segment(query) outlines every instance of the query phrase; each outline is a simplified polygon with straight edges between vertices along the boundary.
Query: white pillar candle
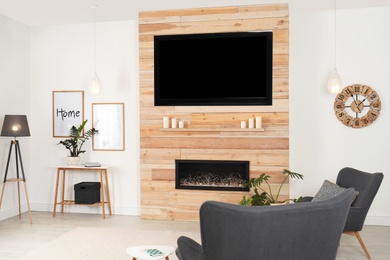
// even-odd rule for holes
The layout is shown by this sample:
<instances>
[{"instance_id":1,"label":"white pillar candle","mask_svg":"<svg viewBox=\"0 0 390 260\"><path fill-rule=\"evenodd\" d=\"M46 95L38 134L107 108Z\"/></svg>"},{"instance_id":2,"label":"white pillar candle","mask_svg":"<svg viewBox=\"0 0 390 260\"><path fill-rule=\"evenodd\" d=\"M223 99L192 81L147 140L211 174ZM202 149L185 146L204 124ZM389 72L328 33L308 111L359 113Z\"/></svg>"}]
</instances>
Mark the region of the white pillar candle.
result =
<instances>
[{"instance_id":1,"label":"white pillar candle","mask_svg":"<svg viewBox=\"0 0 390 260\"><path fill-rule=\"evenodd\" d=\"M179 121L179 128L184 128L184 121Z\"/></svg>"},{"instance_id":2,"label":"white pillar candle","mask_svg":"<svg viewBox=\"0 0 390 260\"><path fill-rule=\"evenodd\" d=\"M172 124L172 128L177 128L177 122L176 118L172 118L171 122Z\"/></svg>"},{"instance_id":3,"label":"white pillar candle","mask_svg":"<svg viewBox=\"0 0 390 260\"><path fill-rule=\"evenodd\" d=\"M253 118L249 118L248 121L248 128L254 128L254 119Z\"/></svg>"},{"instance_id":4,"label":"white pillar candle","mask_svg":"<svg viewBox=\"0 0 390 260\"><path fill-rule=\"evenodd\" d=\"M169 117L163 117L163 128L169 128Z\"/></svg>"},{"instance_id":5,"label":"white pillar candle","mask_svg":"<svg viewBox=\"0 0 390 260\"><path fill-rule=\"evenodd\" d=\"M241 128L246 128L246 121L241 121Z\"/></svg>"},{"instance_id":6,"label":"white pillar candle","mask_svg":"<svg viewBox=\"0 0 390 260\"><path fill-rule=\"evenodd\" d=\"M256 128L262 128L262 119L259 115L257 118L256 116Z\"/></svg>"}]
</instances>

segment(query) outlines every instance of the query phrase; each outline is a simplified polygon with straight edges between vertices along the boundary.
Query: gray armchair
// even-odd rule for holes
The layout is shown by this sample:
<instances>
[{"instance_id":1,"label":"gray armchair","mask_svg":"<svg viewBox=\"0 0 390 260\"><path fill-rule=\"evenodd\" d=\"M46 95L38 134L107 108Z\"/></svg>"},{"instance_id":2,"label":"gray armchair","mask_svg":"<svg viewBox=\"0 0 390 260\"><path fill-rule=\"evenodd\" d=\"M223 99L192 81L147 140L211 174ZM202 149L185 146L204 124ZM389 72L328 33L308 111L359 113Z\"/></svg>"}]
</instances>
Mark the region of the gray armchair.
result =
<instances>
[{"instance_id":1,"label":"gray armchair","mask_svg":"<svg viewBox=\"0 0 390 260\"><path fill-rule=\"evenodd\" d=\"M372 259L371 258L359 233L362 230L367 214L380 186L384 176L383 173L370 173L357 170L352 168L347 167L340 170L336 182L340 186L346 188L352 187L359 192L359 194L356 199L351 206L346 222L344 229L344 233L355 236L359 242L366 255L368 259Z\"/></svg>"},{"instance_id":2,"label":"gray armchair","mask_svg":"<svg viewBox=\"0 0 390 260\"><path fill-rule=\"evenodd\" d=\"M346 234L355 236L359 242L368 259L371 259L368 251L359 233L362 230L367 214L380 186L384 176L383 173L378 172L376 173L371 173L365 172L349 167L345 167L339 171L336 182L337 185L344 188L354 188L359 193L350 208L343 231ZM305 197L303 201L309 201L314 197Z\"/></svg>"},{"instance_id":3,"label":"gray armchair","mask_svg":"<svg viewBox=\"0 0 390 260\"><path fill-rule=\"evenodd\" d=\"M240 259L251 260L314 260L330 260L336 258L339 243L349 208L355 192L352 188L331 199L324 201L273 206L258 206L252 207L212 201L205 201L200 208L200 222L201 244L185 236L178 237L177 245L176 254L180 260L236 260Z\"/></svg>"}]
</instances>

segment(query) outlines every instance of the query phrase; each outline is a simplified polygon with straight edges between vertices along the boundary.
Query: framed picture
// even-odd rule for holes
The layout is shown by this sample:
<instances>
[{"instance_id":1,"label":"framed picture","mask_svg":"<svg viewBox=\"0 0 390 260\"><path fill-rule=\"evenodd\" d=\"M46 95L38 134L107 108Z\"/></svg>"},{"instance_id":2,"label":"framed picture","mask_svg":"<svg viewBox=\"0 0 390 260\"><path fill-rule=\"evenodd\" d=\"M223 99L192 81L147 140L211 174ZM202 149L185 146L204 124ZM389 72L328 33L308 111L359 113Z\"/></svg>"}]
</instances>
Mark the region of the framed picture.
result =
<instances>
[{"instance_id":1,"label":"framed picture","mask_svg":"<svg viewBox=\"0 0 390 260\"><path fill-rule=\"evenodd\" d=\"M124 118L124 103L92 103L92 126L100 132L93 136L93 142L92 149L96 151L102 150L107 151L125 151L125 137L124 133L125 129Z\"/></svg>"},{"instance_id":2,"label":"framed picture","mask_svg":"<svg viewBox=\"0 0 390 260\"><path fill-rule=\"evenodd\" d=\"M53 137L70 137L70 130L72 126L78 127L84 120L84 91L80 90L81 91L52 91L52 101L53 133Z\"/></svg>"}]
</instances>

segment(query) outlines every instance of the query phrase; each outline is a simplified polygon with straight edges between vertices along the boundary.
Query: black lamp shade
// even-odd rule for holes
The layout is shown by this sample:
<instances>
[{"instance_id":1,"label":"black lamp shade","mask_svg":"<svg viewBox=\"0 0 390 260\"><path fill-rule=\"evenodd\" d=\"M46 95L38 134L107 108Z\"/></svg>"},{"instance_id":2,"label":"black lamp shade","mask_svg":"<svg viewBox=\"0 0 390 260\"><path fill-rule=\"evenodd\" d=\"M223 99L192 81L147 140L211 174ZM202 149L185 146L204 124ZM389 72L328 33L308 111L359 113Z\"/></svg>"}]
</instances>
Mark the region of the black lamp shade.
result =
<instances>
[{"instance_id":1,"label":"black lamp shade","mask_svg":"<svg viewBox=\"0 0 390 260\"><path fill-rule=\"evenodd\" d=\"M26 115L5 115L2 129L1 134L1 136L10 136L14 137L23 136L30 136L30 132Z\"/></svg>"}]
</instances>

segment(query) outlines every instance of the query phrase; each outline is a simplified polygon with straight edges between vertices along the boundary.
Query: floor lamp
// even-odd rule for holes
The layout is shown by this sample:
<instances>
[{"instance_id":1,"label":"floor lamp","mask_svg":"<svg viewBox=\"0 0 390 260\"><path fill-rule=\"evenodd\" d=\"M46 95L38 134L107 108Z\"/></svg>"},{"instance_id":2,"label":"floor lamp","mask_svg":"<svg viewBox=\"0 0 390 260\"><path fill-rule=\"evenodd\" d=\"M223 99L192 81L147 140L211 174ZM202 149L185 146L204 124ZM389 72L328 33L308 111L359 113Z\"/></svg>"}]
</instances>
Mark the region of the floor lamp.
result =
<instances>
[{"instance_id":1,"label":"floor lamp","mask_svg":"<svg viewBox=\"0 0 390 260\"><path fill-rule=\"evenodd\" d=\"M20 182L23 182L25 191L30 221L32 225L32 218L28 196L26 181L20 149L19 143L16 137L26 136L30 136L29 125L28 127L27 117L24 115L5 115L2 129L1 136L9 136L14 137L14 140L11 140L7 162L4 179L2 191L0 199L0 209L5 189L5 184L8 182L17 182L18 192L19 218L21 218L21 211L20 188ZM17 178L7 178L8 171L12 150L15 145L15 152L16 170ZM22 177L20 177L19 172L19 163L20 165Z\"/></svg>"}]
</instances>

